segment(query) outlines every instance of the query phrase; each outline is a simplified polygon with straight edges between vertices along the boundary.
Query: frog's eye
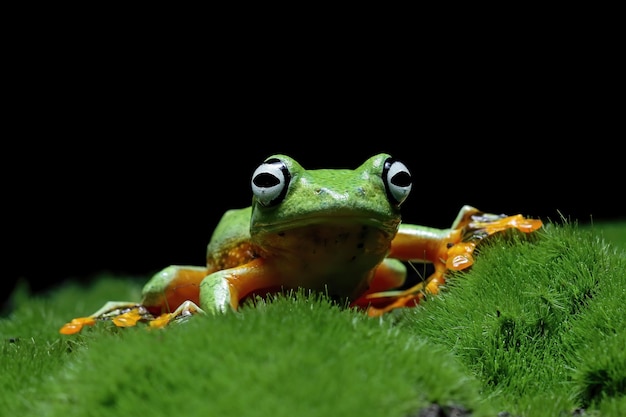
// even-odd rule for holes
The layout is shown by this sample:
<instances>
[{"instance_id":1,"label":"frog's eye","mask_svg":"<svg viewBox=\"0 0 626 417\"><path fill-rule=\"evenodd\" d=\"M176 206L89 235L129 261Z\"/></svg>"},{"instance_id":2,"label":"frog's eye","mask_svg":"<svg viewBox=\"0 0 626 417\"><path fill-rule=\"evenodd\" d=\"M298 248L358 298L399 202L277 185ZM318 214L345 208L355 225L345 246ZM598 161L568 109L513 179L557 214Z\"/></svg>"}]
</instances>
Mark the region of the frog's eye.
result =
<instances>
[{"instance_id":1,"label":"frog's eye","mask_svg":"<svg viewBox=\"0 0 626 417\"><path fill-rule=\"evenodd\" d=\"M382 175L383 182L384 182L388 197L392 203L398 205L402 204L408 196L412 186L411 174L405 164L392 158L388 158L385 162Z\"/></svg>"},{"instance_id":2,"label":"frog's eye","mask_svg":"<svg viewBox=\"0 0 626 417\"><path fill-rule=\"evenodd\" d=\"M283 200L288 190L291 175L286 165L279 159L273 158L267 160L254 171L251 182L252 191L258 202L264 206L269 206L277 204Z\"/></svg>"}]
</instances>

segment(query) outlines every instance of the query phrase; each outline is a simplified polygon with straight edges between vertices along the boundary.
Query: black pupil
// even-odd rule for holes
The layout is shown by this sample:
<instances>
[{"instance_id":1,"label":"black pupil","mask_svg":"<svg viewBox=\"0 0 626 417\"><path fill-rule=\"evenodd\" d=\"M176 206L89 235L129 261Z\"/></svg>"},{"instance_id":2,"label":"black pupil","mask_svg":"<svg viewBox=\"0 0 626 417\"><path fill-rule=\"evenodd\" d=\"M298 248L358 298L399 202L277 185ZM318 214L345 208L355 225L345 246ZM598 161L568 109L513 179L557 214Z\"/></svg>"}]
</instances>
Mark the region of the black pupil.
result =
<instances>
[{"instance_id":1,"label":"black pupil","mask_svg":"<svg viewBox=\"0 0 626 417\"><path fill-rule=\"evenodd\" d=\"M406 172L399 172L390 179L390 182L395 185L402 187L408 187L411 183L411 179L410 175Z\"/></svg>"},{"instance_id":2,"label":"black pupil","mask_svg":"<svg viewBox=\"0 0 626 417\"><path fill-rule=\"evenodd\" d=\"M261 173L254 178L254 184L259 187L268 188L279 184L280 183L279 179L275 176L271 174L265 173Z\"/></svg>"}]
</instances>

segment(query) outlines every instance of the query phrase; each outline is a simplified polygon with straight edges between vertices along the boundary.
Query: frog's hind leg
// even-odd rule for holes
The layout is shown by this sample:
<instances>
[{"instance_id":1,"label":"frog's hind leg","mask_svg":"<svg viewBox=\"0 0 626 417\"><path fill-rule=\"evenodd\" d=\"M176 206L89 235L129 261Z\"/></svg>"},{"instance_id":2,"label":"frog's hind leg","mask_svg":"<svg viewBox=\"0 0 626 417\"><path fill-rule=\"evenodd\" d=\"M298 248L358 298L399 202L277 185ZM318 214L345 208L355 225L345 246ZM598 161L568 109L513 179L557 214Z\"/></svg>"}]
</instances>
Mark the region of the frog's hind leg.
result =
<instances>
[{"instance_id":1,"label":"frog's hind leg","mask_svg":"<svg viewBox=\"0 0 626 417\"><path fill-rule=\"evenodd\" d=\"M145 306L149 311L156 315L167 313L171 313L186 301L190 301L197 305L199 304L199 288L200 284L210 271L207 267L172 265L155 274L145 285L142 292L143 296L141 304Z\"/></svg>"},{"instance_id":2,"label":"frog's hind leg","mask_svg":"<svg viewBox=\"0 0 626 417\"><path fill-rule=\"evenodd\" d=\"M392 251L391 255L407 261L412 261L418 259L421 252L425 255L420 258L433 263L435 270L425 281L403 291L383 291L367 295L371 300L380 302L383 298L390 302L382 308L377 308L375 304L367 310L369 315L376 316L399 307L412 306L418 304L425 294L437 294L441 285L445 284L447 271L459 271L470 267L474 262L473 254L476 247L482 239L508 229L516 229L525 233L530 233L542 227L542 221L537 219L528 219L519 214L511 216L500 214L485 213L471 206L467 205L462 207L450 229L437 230L416 228L409 225L402 227L392 245Z\"/></svg>"},{"instance_id":3,"label":"frog's hind leg","mask_svg":"<svg viewBox=\"0 0 626 417\"><path fill-rule=\"evenodd\" d=\"M59 329L59 333L68 335L80 332L84 326L91 326L95 325L97 321L111 320L119 327L126 327L134 325L141 319L148 319L152 316L142 305L134 302L124 301L109 301L94 313L88 316L75 318L65 324Z\"/></svg>"},{"instance_id":4,"label":"frog's hind leg","mask_svg":"<svg viewBox=\"0 0 626 417\"><path fill-rule=\"evenodd\" d=\"M207 276L209 269L205 267L172 265L155 274L149 282L144 286L142 304L155 317L149 320L149 326L155 328L164 327L174 320L184 319L194 314L204 312L199 306L199 286L203 279Z\"/></svg>"},{"instance_id":5,"label":"frog's hind leg","mask_svg":"<svg viewBox=\"0 0 626 417\"><path fill-rule=\"evenodd\" d=\"M386 299L400 293L402 291L391 291L389 290L401 287L405 282L407 274L407 269L405 265L397 259L390 258L386 258L376 269L367 290L350 304L353 306L365 308L382 303L386 303ZM384 292L385 296L380 295L375 298L370 298L370 294L383 294Z\"/></svg>"},{"instance_id":6,"label":"frog's hind leg","mask_svg":"<svg viewBox=\"0 0 626 417\"><path fill-rule=\"evenodd\" d=\"M208 271L206 267L187 266L170 266L155 274L143 288L143 298L140 303L124 301L110 301L97 311L89 316L76 318L62 326L59 332L63 334L74 334L79 332L86 326L91 326L100 321L110 321L118 327L131 327L140 322L149 322L151 327L162 327L174 319L184 317L194 313L203 311L197 306L199 302L199 284L206 275Z\"/></svg>"}]
</instances>

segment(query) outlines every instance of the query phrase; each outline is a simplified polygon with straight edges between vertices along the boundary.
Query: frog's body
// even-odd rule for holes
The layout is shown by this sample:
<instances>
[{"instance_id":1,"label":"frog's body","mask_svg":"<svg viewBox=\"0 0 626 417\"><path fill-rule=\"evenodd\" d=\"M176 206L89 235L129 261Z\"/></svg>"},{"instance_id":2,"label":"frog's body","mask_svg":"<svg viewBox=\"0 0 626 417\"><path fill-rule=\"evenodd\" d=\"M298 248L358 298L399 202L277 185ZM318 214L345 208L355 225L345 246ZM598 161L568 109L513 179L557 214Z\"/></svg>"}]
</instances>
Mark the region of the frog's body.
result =
<instances>
[{"instance_id":1,"label":"frog's body","mask_svg":"<svg viewBox=\"0 0 626 417\"><path fill-rule=\"evenodd\" d=\"M76 319L62 328L61 333L72 334L99 318L111 318L119 326L133 325L143 318L158 326L164 325L174 317L197 311L219 313L238 308L242 299L250 295L278 289L303 288L319 291L368 309L369 315L377 315L394 308L415 305L423 295L424 290L435 293L444 280L444 274L448 269L459 270L473 264L472 253L477 239L513 227L528 233L542 226L540 220L528 220L519 215L510 217L485 214L470 206L464 206L450 229L437 229L401 223L400 206L411 190L411 176L405 165L386 154L379 154L367 160L356 170L336 169L306 170L290 157L283 155L272 156L259 166L252 176L253 201L251 207L227 211L216 228L208 246L206 267L171 266L158 273L144 286L142 304L122 302L110 303L89 317ZM433 262L436 271L423 283L404 291L392 291L404 283L406 269L401 261Z\"/></svg>"}]
</instances>

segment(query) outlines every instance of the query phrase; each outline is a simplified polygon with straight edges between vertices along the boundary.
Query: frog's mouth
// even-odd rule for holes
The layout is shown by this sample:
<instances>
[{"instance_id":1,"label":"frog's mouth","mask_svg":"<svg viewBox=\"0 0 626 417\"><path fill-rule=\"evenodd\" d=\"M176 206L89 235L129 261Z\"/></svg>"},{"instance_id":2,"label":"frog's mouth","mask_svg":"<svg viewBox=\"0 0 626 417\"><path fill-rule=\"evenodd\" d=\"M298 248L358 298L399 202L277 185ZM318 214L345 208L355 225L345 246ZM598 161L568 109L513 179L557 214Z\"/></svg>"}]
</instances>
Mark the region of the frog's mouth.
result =
<instances>
[{"instance_id":1,"label":"frog's mouth","mask_svg":"<svg viewBox=\"0 0 626 417\"><path fill-rule=\"evenodd\" d=\"M268 222L266 223L257 221L251 227L251 234L259 236L266 234L272 234L297 233L298 230L310 229L316 227L321 228L340 229L360 227L375 229L391 239L396 233L401 220L393 219L382 220L372 216L363 215L362 216L334 214L332 215L318 215L288 220Z\"/></svg>"}]
</instances>

